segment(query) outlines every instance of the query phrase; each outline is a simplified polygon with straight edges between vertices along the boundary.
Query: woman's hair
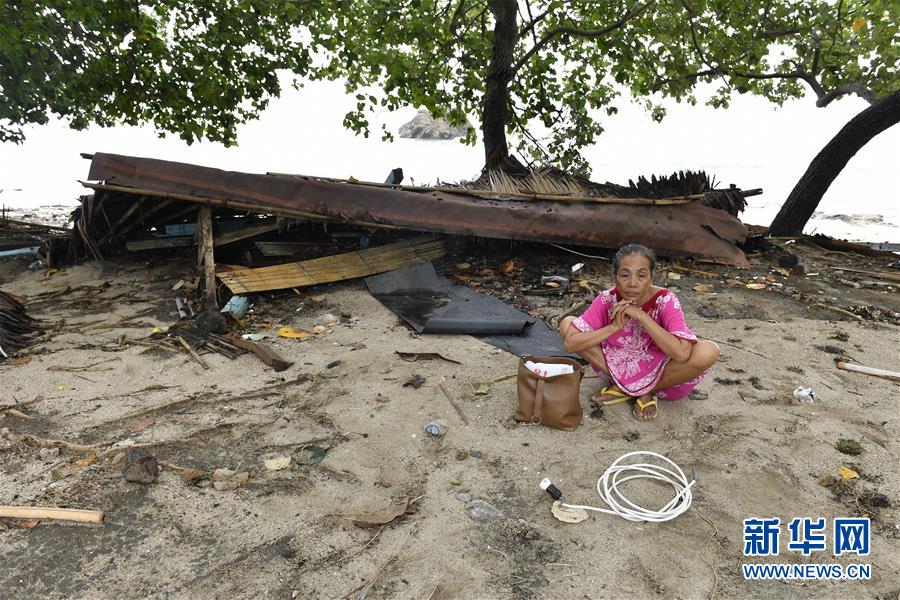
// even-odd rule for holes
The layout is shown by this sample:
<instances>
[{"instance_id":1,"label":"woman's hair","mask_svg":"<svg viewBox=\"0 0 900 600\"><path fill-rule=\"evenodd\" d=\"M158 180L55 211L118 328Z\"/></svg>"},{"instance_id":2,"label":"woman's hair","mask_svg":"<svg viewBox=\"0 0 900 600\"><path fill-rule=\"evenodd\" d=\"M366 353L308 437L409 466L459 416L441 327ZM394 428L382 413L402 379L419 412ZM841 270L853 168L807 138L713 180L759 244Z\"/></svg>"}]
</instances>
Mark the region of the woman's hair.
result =
<instances>
[{"instance_id":1,"label":"woman's hair","mask_svg":"<svg viewBox=\"0 0 900 600\"><path fill-rule=\"evenodd\" d=\"M649 261L651 274L654 272L656 265L656 256L652 250L640 244L628 244L619 249L615 255L613 265L614 274L617 274L622 260L626 257L635 254L639 254L643 256Z\"/></svg>"}]
</instances>

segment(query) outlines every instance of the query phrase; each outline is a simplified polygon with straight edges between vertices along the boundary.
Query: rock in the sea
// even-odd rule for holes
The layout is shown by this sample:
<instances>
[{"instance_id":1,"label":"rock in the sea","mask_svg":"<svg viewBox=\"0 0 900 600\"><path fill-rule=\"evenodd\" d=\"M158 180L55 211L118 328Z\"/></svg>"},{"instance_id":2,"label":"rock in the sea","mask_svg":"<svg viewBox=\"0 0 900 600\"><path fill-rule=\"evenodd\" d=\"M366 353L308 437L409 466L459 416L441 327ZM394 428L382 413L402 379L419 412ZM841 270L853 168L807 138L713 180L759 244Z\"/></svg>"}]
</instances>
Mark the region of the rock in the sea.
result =
<instances>
[{"instance_id":1,"label":"rock in the sea","mask_svg":"<svg viewBox=\"0 0 900 600\"><path fill-rule=\"evenodd\" d=\"M443 119L434 119L427 109L419 109L418 114L409 122L400 127L399 134L401 138L407 138L433 140L445 140L465 136L467 132L467 127L463 126L457 127L451 126L449 122Z\"/></svg>"}]
</instances>

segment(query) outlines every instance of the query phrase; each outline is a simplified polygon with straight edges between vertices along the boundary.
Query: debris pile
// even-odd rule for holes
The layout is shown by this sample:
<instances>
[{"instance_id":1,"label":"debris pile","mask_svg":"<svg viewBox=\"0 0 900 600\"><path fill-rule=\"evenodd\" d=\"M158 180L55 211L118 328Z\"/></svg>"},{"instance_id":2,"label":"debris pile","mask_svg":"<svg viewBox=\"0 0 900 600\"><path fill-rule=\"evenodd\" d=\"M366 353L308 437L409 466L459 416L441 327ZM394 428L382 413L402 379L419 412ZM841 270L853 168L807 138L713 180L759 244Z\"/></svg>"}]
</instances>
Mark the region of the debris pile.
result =
<instances>
[{"instance_id":1,"label":"debris pile","mask_svg":"<svg viewBox=\"0 0 900 600\"><path fill-rule=\"evenodd\" d=\"M11 358L20 350L32 344L42 329L37 320L28 315L20 298L11 294L0 291L0 360L5 360Z\"/></svg>"},{"instance_id":2,"label":"debris pile","mask_svg":"<svg viewBox=\"0 0 900 600\"><path fill-rule=\"evenodd\" d=\"M234 172L169 161L100 153L91 155L90 182L83 184L95 193L82 198L82 206L75 212L73 239L66 253L72 261L84 256L100 257L123 248L132 251L159 250L200 244L205 233L197 208L210 207L212 215L211 245L217 249L244 240L298 243L296 238L282 235L290 231L306 234L316 230L311 223L336 223L339 233L357 237L360 249L366 249L371 233L402 230L488 238L615 248L639 238L663 255L693 256L718 263L747 266L743 252L736 246L746 241L747 229L734 215L743 207L743 192L736 189L660 198L636 197L634 190L610 184L596 189L543 184L540 176L533 175L529 192L513 191L499 179L487 189L476 186L436 187L404 186L394 183L373 183L277 173L257 174ZM723 211L705 204L722 205L722 194L729 198ZM597 196L597 190L609 190L617 196ZM285 251L277 246L263 246L268 251Z\"/></svg>"}]
</instances>

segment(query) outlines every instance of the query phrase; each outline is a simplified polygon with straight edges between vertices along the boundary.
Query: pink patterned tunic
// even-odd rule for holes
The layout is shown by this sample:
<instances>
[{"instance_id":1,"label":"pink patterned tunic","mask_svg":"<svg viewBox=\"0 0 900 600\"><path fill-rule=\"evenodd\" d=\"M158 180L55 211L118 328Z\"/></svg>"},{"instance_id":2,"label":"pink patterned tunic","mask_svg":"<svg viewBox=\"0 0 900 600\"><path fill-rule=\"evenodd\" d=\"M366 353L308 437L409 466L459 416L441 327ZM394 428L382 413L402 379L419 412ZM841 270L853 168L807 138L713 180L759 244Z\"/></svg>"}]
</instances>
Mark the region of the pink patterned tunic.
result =
<instances>
[{"instance_id":1,"label":"pink patterned tunic","mask_svg":"<svg viewBox=\"0 0 900 600\"><path fill-rule=\"evenodd\" d=\"M633 319L627 319L624 327L601 343L601 349L615 385L625 393L637 397L653 392L657 398L665 400L676 400L687 396L707 374L708 370L691 381L661 390L654 390L671 358L660 349L640 323ZM693 343L697 342L697 336L686 325L680 303L676 295L668 290L664 289L656 293L641 309L670 334ZM585 313L573 321L572 325L581 332L597 330L610 325L613 305L621 299L616 288L601 292Z\"/></svg>"}]
</instances>

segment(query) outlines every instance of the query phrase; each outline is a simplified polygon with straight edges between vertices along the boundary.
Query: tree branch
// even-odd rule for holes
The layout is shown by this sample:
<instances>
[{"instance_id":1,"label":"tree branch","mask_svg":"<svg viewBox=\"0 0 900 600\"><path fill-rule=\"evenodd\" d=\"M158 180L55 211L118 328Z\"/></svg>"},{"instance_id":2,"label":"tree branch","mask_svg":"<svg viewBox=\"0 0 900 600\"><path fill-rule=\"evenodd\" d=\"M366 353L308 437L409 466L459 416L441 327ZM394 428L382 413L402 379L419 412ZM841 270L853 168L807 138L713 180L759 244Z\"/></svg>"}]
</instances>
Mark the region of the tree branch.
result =
<instances>
[{"instance_id":1,"label":"tree branch","mask_svg":"<svg viewBox=\"0 0 900 600\"><path fill-rule=\"evenodd\" d=\"M629 21L638 16L648 8L649 3L641 6L633 11L627 10L623 17L606 27L598 29L583 29L571 26L563 26L555 28L546 33L541 39L514 64L511 70L511 74L516 74L520 68L526 64L531 57L551 42L554 38L565 35L586 38L597 38L622 27Z\"/></svg>"},{"instance_id":2,"label":"tree branch","mask_svg":"<svg viewBox=\"0 0 900 600\"><path fill-rule=\"evenodd\" d=\"M865 100L871 105L876 103L879 99L873 91L861 83L855 82L841 85L834 89L826 93L820 94L816 104L817 107L825 107L836 99L842 96L854 93Z\"/></svg>"}]
</instances>

